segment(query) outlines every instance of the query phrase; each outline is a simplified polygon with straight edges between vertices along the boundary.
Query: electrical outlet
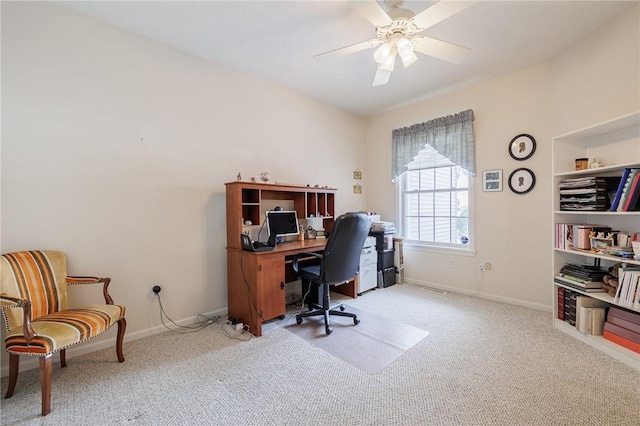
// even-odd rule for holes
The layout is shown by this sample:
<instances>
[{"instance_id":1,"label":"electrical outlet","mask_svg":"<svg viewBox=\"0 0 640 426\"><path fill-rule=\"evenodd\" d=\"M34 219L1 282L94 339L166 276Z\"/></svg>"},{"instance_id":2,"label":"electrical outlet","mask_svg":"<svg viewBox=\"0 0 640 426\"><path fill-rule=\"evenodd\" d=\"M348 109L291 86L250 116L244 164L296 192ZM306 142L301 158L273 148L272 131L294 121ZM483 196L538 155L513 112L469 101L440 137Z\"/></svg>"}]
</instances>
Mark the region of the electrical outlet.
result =
<instances>
[{"instance_id":1,"label":"electrical outlet","mask_svg":"<svg viewBox=\"0 0 640 426\"><path fill-rule=\"evenodd\" d=\"M480 271L480 272L484 272L486 269L485 264L481 264L479 265Z\"/></svg>"},{"instance_id":2,"label":"electrical outlet","mask_svg":"<svg viewBox=\"0 0 640 426\"><path fill-rule=\"evenodd\" d=\"M152 292L157 295L160 293L161 289L162 288L158 285L154 285L152 288Z\"/></svg>"},{"instance_id":3,"label":"electrical outlet","mask_svg":"<svg viewBox=\"0 0 640 426\"><path fill-rule=\"evenodd\" d=\"M240 322L235 324L235 329L239 331L242 331L243 329L243 323Z\"/></svg>"}]
</instances>

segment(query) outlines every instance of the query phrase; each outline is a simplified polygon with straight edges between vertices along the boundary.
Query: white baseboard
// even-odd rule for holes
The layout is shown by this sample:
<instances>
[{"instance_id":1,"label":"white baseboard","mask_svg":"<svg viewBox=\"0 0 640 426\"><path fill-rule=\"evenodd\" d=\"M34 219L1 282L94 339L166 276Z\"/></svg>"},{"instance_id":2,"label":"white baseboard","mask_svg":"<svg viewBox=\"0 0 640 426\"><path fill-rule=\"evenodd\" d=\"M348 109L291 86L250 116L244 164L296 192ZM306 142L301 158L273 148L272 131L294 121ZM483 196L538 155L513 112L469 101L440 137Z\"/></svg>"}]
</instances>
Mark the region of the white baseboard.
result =
<instances>
[{"instance_id":1,"label":"white baseboard","mask_svg":"<svg viewBox=\"0 0 640 426\"><path fill-rule=\"evenodd\" d=\"M114 348L114 357L115 355L115 344L112 338L101 340L94 340L68 348L66 356L69 359L86 354L109 348ZM124 343L133 341L168 331L163 325L160 325L130 333L125 333ZM39 367L39 356L22 356L20 359L20 367L19 371L25 371ZM178 325L191 325L198 321L198 315L175 321ZM217 310L199 315L210 317L220 317L227 314L227 308ZM9 373L9 365L3 365L1 371L1 377L7 377ZM2 350L2 358L8 357L8 353Z\"/></svg>"},{"instance_id":2,"label":"white baseboard","mask_svg":"<svg viewBox=\"0 0 640 426\"><path fill-rule=\"evenodd\" d=\"M505 303L517 306L525 307L541 311L552 313L553 311L551 306L505 297L487 293L470 290L444 285L437 283L405 278L405 283L413 284L421 286L445 291L467 295Z\"/></svg>"}]
</instances>

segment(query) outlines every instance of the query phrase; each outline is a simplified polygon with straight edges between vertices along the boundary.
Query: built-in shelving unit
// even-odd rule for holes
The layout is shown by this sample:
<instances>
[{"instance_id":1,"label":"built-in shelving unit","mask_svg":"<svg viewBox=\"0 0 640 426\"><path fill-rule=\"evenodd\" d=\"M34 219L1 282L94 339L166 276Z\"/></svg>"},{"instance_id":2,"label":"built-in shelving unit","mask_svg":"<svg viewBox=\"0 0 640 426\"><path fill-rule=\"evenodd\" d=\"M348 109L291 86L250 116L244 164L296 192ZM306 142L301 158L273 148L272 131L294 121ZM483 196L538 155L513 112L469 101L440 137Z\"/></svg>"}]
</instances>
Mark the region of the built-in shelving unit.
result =
<instances>
[{"instance_id":1,"label":"built-in shelving unit","mask_svg":"<svg viewBox=\"0 0 640 426\"><path fill-rule=\"evenodd\" d=\"M595 176L609 177L614 176L621 176L625 168L640 168L640 112L638 112L553 138L552 144L553 192L553 224L555 242L555 224L562 223L588 224L609 226L616 230L627 232L640 232L640 212L584 211L566 211L560 210L559 184L562 179ZM554 277L566 263L588 264L597 261L605 268L623 259L617 257L599 254L594 251L559 248L553 242L552 275L554 308L554 327L602 351L640 371L640 355L601 336L581 333L568 323L558 319L558 287L564 287L582 294L605 302L610 305L616 305L613 298L606 293L586 293L562 285L553 281ZM575 171L575 162L576 158L602 158L606 163L605 167ZM640 265L640 260L624 259L628 263Z\"/></svg>"}]
</instances>

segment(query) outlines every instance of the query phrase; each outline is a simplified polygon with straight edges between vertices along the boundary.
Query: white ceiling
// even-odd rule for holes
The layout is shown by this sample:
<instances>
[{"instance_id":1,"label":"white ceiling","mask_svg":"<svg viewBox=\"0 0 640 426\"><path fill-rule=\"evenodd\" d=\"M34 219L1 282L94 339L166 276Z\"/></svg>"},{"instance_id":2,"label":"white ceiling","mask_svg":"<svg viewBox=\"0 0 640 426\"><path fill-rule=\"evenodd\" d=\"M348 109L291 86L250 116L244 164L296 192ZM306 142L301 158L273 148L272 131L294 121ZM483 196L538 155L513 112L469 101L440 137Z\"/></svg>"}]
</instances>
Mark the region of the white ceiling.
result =
<instances>
[{"instance_id":1,"label":"white ceiling","mask_svg":"<svg viewBox=\"0 0 640 426\"><path fill-rule=\"evenodd\" d=\"M405 70L399 60L388 84L375 87L371 85L376 69L372 50L364 50L350 55L313 58L317 54L373 38L376 34L373 25L343 0L327 1L103 1L59 2L67 7L225 66L267 79L335 106L366 117L403 104L410 103L473 82L499 75L551 59L632 6L639 1L481 1L460 13L424 31L425 35L467 47L473 50L461 64L453 64L420 54L417 62ZM406 1L404 7L418 13L434 3L429 1Z\"/></svg>"}]
</instances>

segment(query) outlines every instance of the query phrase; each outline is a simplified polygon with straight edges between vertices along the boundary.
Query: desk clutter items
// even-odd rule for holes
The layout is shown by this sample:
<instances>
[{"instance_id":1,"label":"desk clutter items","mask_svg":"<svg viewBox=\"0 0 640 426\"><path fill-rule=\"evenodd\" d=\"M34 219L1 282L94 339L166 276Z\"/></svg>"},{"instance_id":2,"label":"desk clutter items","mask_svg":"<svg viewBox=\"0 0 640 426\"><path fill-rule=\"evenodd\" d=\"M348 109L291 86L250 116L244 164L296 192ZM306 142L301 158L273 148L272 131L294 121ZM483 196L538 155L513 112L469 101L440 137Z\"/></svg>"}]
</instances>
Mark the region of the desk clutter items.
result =
<instances>
[{"instance_id":1,"label":"desk clutter items","mask_svg":"<svg viewBox=\"0 0 640 426\"><path fill-rule=\"evenodd\" d=\"M577 171L584 170L588 168L588 158L576 158L575 161L575 170Z\"/></svg>"},{"instance_id":2,"label":"desk clutter items","mask_svg":"<svg viewBox=\"0 0 640 426\"><path fill-rule=\"evenodd\" d=\"M640 253L635 253L636 250L634 246L640 249L640 229L634 232L627 232L615 230L607 226L589 224L555 223L555 248L566 250L582 250L622 259L633 259L640 260Z\"/></svg>"},{"instance_id":3,"label":"desk clutter items","mask_svg":"<svg viewBox=\"0 0 640 426\"><path fill-rule=\"evenodd\" d=\"M611 202L609 194L614 192L619 182L619 178L613 177L582 177L580 178L574 178L562 179L559 184L560 204L560 210L565 211L605 211L610 208Z\"/></svg>"}]
</instances>

